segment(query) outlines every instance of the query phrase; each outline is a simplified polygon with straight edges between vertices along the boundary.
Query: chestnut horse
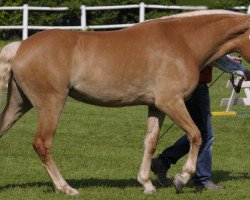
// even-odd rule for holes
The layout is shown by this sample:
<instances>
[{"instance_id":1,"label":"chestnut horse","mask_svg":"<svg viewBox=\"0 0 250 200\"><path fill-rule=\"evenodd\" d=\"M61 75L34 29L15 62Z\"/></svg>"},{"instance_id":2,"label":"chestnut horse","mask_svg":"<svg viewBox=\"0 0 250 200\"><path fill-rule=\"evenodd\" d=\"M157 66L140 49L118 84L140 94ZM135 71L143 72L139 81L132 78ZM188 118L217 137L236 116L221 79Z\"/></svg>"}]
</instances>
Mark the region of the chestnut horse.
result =
<instances>
[{"instance_id":1,"label":"chestnut horse","mask_svg":"<svg viewBox=\"0 0 250 200\"><path fill-rule=\"evenodd\" d=\"M52 138L55 133L60 115L68 96L83 102L103 106L115 106L148 105L148 118L147 131L144 144L144 153L138 177L138 181L143 185L145 193L149 194L156 191L150 179L150 166L152 157L155 151L161 126L166 115L187 133L190 143L190 149L181 174L177 174L174 178L176 188L179 193L195 171L198 152L202 142L199 130L192 120L185 106L185 101L191 94L198 84L200 70L205 66L221 56L234 51L239 52L249 63L250 59L250 16L228 11L197 11L188 13L147 21L126 29L107 32L81 32L61 30L49 30L38 33L21 42L15 42L5 46L1 51L0 56L1 69L0 74L0 95L9 80L7 103L1 116L0 131L1 136L25 113L33 107L38 115L38 126L33 146L52 180L56 191L71 195L78 195L78 191L68 185L57 168L51 154Z\"/></svg>"}]
</instances>

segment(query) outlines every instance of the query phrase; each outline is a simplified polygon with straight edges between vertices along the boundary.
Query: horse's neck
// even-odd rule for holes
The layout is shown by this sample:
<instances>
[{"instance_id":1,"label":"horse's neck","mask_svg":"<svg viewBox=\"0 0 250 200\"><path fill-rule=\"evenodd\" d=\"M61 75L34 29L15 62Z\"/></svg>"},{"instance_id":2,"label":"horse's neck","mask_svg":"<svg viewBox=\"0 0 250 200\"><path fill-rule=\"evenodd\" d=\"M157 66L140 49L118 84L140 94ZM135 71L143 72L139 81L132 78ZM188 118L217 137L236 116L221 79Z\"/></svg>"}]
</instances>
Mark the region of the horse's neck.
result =
<instances>
[{"instance_id":1,"label":"horse's neck","mask_svg":"<svg viewBox=\"0 0 250 200\"><path fill-rule=\"evenodd\" d=\"M247 29L246 18L242 16L238 16L237 18L229 18L228 20L224 20L223 26L218 25L214 30L211 30L207 33L212 35L213 41L211 41L211 44L208 49L208 52L211 52L206 56L208 56L205 61L204 65L208 64L212 62L216 59L222 56L227 53L237 50L238 46L238 42L237 42L245 33Z\"/></svg>"},{"instance_id":2,"label":"horse's neck","mask_svg":"<svg viewBox=\"0 0 250 200\"><path fill-rule=\"evenodd\" d=\"M215 15L211 16L207 15L203 15L205 16L192 17L185 19L179 20L181 24L182 22L186 27L188 23L188 31L182 34L187 35L186 43L190 46L188 48L192 50L192 54L197 60L199 66L203 67L225 54L228 53L235 48L235 44L233 41L243 33L246 29L246 15Z\"/></svg>"}]
</instances>

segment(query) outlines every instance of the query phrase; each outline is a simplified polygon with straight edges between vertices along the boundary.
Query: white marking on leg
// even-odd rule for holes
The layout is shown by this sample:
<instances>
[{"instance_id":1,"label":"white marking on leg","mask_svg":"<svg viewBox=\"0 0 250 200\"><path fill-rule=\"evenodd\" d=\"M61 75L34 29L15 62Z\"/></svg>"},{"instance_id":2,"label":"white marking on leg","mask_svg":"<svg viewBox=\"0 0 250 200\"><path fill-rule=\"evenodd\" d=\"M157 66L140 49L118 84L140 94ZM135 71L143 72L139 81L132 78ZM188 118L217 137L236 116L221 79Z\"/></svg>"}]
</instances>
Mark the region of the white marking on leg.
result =
<instances>
[{"instance_id":1,"label":"white marking on leg","mask_svg":"<svg viewBox=\"0 0 250 200\"><path fill-rule=\"evenodd\" d=\"M144 189L144 193L149 194L156 192L156 190L152 183L150 179L150 166L152 157L156 147L157 141L159 135L160 129L159 124L161 124L161 123L157 117L149 117L148 120L147 133L144 142L144 153L140 169L138 176L138 181L143 185Z\"/></svg>"}]
</instances>

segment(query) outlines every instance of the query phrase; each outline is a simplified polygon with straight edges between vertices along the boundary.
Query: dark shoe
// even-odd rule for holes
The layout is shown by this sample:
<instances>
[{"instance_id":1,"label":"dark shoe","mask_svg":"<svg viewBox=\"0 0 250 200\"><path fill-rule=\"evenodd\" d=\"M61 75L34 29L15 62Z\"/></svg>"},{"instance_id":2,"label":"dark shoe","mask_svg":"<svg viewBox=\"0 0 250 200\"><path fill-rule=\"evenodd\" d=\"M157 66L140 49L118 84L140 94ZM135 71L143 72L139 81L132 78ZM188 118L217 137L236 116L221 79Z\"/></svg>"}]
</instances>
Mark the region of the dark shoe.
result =
<instances>
[{"instance_id":1,"label":"dark shoe","mask_svg":"<svg viewBox=\"0 0 250 200\"><path fill-rule=\"evenodd\" d=\"M151 169L155 175L156 177L157 182L163 187L166 187L170 185L167 180L166 175L167 175L168 167L165 166L162 160L158 157L154 158L153 158L151 162Z\"/></svg>"},{"instance_id":2,"label":"dark shoe","mask_svg":"<svg viewBox=\"0 0 250 200\"><path fill-rule=\"evenodd\" d=\"M209 181L204 184L197 184L196 187L198 190L204 190L202 189L209 190L220 190L225 189L225 187L221 185L218 185L211 181Z\"/></svg>"}]
</instances>

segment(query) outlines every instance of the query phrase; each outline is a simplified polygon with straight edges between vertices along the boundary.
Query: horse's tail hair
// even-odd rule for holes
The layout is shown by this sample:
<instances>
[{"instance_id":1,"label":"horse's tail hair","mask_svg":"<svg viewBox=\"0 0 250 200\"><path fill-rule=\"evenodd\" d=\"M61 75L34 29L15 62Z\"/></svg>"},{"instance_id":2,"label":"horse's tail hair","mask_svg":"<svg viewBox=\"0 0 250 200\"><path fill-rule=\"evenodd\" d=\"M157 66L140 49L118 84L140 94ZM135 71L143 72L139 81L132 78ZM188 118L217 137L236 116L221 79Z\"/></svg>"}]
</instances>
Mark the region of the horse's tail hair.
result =
<instances>
[{"instance_id":1,"label":"horse's tail hair","mask_svg":"<svg viewBox=\"0 0 250 200\"><path fill-rule=\"evenodd\" d=\"M5 92L7 87L8 87L8 83L10 78L11 72L12 62L15 56L17 51L21 44L21 41L17 41L8 44L1 49L0 52L0 101Z\"/></svg>"}]
</instances>

